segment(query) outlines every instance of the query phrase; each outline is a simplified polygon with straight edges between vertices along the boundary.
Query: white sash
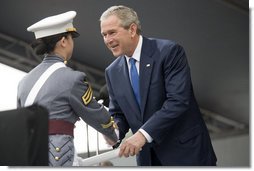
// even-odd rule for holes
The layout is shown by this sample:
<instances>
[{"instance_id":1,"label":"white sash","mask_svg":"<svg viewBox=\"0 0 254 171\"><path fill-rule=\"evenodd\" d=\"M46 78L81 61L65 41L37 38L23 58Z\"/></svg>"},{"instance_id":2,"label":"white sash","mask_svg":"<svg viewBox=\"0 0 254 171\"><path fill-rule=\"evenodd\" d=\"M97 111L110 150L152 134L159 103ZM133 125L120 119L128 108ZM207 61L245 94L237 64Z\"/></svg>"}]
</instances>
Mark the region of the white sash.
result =
<instances>
[{"instance_id":1,"label":"white sash","mask_svg":"<svg viewBox=\"0 0 254 171\"><path fill-rule=\"evenodd\" d=\"M67 67L66 66L65 64L61 62L58 62L54 64L47 69L40 77L36 82L29 93L25 102L24 107L25 107L29 106L33 104L36 97L39 91L43 85L50 76L53 73L58 69L63 67Z\"/></svg>"}]
</instances>

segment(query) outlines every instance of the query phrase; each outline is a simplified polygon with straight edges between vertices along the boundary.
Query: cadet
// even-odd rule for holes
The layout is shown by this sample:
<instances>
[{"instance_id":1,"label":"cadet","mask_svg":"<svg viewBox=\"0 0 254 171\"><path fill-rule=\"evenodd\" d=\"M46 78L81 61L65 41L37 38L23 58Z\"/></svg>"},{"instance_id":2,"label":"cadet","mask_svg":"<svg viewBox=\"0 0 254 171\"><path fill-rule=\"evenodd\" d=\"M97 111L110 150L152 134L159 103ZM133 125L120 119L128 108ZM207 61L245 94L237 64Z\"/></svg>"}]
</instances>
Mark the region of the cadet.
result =
<instances>
[{"instance_id":1,"label":"cadet","mask_svg":"<svg viewBox=\"0 0 254 171\"><path fill-rule=\"evenodd\" d=\"M45 55L43 61L26 75L20 82L18 88L18 107L24 107L36 104L46 107L49 113L49 166L72 166L74 158L73 130L75 122L81 118L87 123L110 139L113 144L117 141L117 137L115 133L113 120L103 106L98 103L93 97L93 92L91 87L87 81L86 75L81 72L73 70L65 65L64 62L69 60L72 55L74 44L73 38L79 37L79 34L73 26L72 22L76 14L75 10L46 18L38 22L27 28L27 31L34 32L36 40L31 44L37 55Z\"/></svg>"}]
</instances>

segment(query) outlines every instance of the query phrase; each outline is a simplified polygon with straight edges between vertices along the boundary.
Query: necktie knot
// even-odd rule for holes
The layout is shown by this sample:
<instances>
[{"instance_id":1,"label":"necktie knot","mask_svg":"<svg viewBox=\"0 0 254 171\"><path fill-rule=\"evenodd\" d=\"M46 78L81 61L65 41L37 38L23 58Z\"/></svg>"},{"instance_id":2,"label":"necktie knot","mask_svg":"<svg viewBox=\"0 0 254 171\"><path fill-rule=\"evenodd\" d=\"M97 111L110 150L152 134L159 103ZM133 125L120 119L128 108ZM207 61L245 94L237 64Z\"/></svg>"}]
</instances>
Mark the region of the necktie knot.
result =
<instances>
[{"instance_id":1,"label":"necktie knot","mask_svg":"<svg viewBox=\"0 0 254 171\"><path fill-rule=\"evenodd\" d=\"M135 65L136 61L134 58L130 58L129 61L131 65Z\"/></svg>"}]
</instances>

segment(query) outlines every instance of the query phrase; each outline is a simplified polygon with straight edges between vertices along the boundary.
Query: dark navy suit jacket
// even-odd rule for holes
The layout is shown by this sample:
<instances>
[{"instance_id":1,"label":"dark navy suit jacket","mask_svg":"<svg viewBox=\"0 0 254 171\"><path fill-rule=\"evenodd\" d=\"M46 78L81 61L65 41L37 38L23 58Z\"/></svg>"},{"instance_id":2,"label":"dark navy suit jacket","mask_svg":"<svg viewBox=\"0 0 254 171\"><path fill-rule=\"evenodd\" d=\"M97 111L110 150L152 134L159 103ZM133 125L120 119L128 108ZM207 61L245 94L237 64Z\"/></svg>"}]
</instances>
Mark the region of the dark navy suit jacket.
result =
<instances>
[{"instance_id":1,"label":"dark navy suit jacket","mask_svg":"<svg viewBox=\"0 0 254 171\"><path fill-rule=\"evenodd\" d=\"M120 138L123 139L127 131L131 128L133 134L141 128L145 130L153 139L153 143L146 143L137 157L138 165L145 166L151 165L151 149L153 149L158 158L163 165L183 166L204 165L216 165L216 159L208 132L195 99L192 86L190 70L184 50L181 46L169 40L155 39L148 39L144 37L141 51L140 64L140 72L139 70L140 79L141 108L135 99L130 82L126 60L124 56L118 57L106 70L106 78L110 99L109 111L114 117L118 124L120 131Z\"/></svg>"}]
</instances>

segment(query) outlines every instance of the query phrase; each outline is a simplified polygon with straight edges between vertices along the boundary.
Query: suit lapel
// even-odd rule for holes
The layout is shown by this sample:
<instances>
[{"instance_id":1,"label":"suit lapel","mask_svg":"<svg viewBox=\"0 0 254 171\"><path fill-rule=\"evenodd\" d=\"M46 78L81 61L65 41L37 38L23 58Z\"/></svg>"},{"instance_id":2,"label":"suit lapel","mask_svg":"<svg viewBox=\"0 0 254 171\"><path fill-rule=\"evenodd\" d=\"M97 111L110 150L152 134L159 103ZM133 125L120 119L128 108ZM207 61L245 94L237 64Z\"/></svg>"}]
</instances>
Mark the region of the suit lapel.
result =
<instances>
[{"instance_id":1,"label":"suit lapel","mask_svg":"<svg viewBox=\"0 0 254 171\"><path fill-rule=\"evenodd\" d=\"M120 63L119 64L119 75L121 76L120 80L121 80L118 84L122 85L120 86L119 86L122 90L120 91L125 91L126 97L126 99L130 105L130 106L135 112L135 113L139 115L138 117L140 117L140 109L138 103L136 101L131 84L130 82L129 73L128 67L126 62L125 57L120 57L122 58Z\"/></svg>"},{"instance_id":2,"label":"suit lapel","mask_svg":"<svg viewBox=\"0 0 254 171\"><path fill-rule=\"evenodd\" d=\"M147 38L143 37L143 43L141 52L140 63L140 84L141 102L141 110L142 118L143 120L144 111L147 99L149 87L150 87L150 83L152 71L153 69L154 61L151 57L153 53L153 49L151 45L150 46L149 41Z\"/></svg>"}]
</instances>

